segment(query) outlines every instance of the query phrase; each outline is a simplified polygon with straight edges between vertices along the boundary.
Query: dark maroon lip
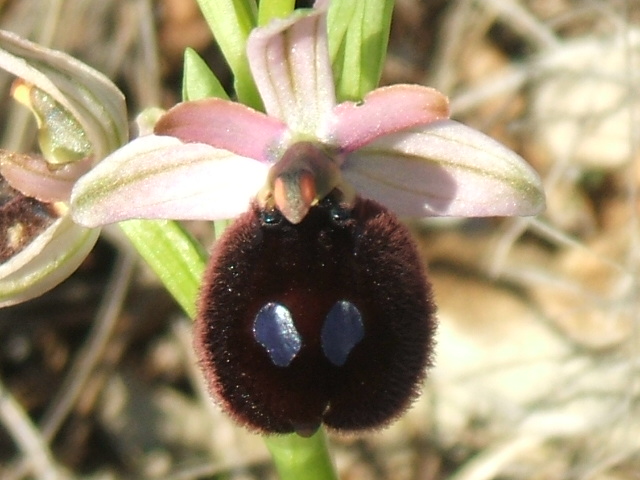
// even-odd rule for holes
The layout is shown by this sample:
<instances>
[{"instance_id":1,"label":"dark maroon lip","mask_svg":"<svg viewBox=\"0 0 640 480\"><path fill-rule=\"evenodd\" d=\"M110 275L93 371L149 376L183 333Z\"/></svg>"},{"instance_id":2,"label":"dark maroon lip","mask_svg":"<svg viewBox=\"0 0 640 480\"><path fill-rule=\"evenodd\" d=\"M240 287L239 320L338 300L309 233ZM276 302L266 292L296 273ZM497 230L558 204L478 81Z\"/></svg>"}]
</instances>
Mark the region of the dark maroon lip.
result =
<instances>
[{"instance_id":1,"label":"dark maroon lip","mask_svg":"<svg viewBox=\"0 0 640 480\"><path fill-rule=\"evenodd\" d=\"M249 428L268 434L297 432L309 436L323 423L333 429L347 432L379 428L398 417L417 395L420 384L431 361L436 324L431 291L413 241L407 229L385 208L373 201L358 198L351 210L330 196L311 209L300 223L293 226L276 211L263 211L255 204L230 227L216 245L204 278L195 330L195 346L212 394L235 420Z\"/></svg>"},{"instance_id":2,"label":"dark maroon lip","mask_svg":"<svg viewBox=\"0 0 640 480\"><path fill-rule=\"evenodd\" d=\"M33 198L24 195L11 187L4 178L0 177L0 231L3 235L0 239L0 263L6 262L22 251L41 234L58 220L61 215L58 211L55 204L41 202Z\"/></svg>"}]
</instances>

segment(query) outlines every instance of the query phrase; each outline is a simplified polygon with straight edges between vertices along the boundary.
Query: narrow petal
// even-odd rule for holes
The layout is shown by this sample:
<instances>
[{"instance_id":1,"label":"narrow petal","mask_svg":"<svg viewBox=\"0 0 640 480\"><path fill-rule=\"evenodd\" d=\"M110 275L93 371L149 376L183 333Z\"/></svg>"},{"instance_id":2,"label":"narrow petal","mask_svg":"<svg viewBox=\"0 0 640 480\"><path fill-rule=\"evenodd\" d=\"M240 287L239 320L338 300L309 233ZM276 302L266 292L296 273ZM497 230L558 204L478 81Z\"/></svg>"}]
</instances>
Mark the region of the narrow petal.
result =
<instances>
[{"instance_id":1,"label":"narrow petal","mask_svg":"<svg viewBox=\"0 0 640 480\"><path fill-rule=\"evenodd\" d=\"M263 161L277 158L288 127L278 120L241 104L214 98L178 104L161 117L155 126L154 132L158 135L175 137L186 143L204 143L220 149L227 150L241 156Z\"/></svg>"},{"instance_id":2,"label":"narrow petal","mask_svg":"<svg viewBox=\"0 0 640 480\"><path fill-rule=\"evenodd\" d=\"M68 201L73 186L76 180L90 169L90 160L88 159L66 164L56 168L51 168L46 160L41 157L15 153L0 149L0 173L12 187L25 195L46 203L61 201Z\"/></svg>"},{"instance_id":3,"label":"narrow petal","mask_svg":"<svg viewBox=\"0 0 640 480\"><path fill-rule=\"evenodd\" d=\"M268 114L285 122L292 130L303 134L314 135L335 104L335 96L333 80L328 51L326 27L326 10L315 10L311 13L295 14L285 19L272 21L268 26L254 30L248 39L247 52L251 69Z\"/></svg>"},{"instance_id":4,"label":"narrow petal","mask_svg":"<svg viewBox=\"0 0 640 480\"><path fill-rule=\"evenodd\" d=\"M472 217L491 216L535 215L544 208L545 199L540 179L534 170L519 156L489 137L469 127L453 121L443 121L382 137L348 156L343 167L343 176L364 196L380 201L401 216L428 216L435 215Z\"/></svg>"},{"instance_id":5,"label":"narrow petal","mask_svg":"<svg viewBox=\"0 0 640 480\"><path fill-rule=\"evenodd\" d=\"M139 138L113 153L77 182L72 192L71 208L74 221L85 226L96 226L133 218L164 219L199 219L214 220L234 217L246 210L250 200L265 182L268 169L267 164L204 144L196 143L184 144L176 138L151 135Z\"/></svg>"},{"instance_id":6,"label":"narrow petal","mask_svg":"<svg viewBox=\"0 0 640 480\"><path fill-rule=\"evenodd\" d=\"M100 233L100 229L88 229L75 224L69 216L63 216L54 223L17 255L0 265L0 307L16 304L41 295L61 282L74 272L88 254L95 243Z\"/></svg>"},{"instance_id":7,"label":"narrow petal","mask_svg":"<svg viewBox=\"0 0 640 480\"><path fill-rule=\"evenodd\" d=\"M381 136L407 129L419 125L423 125L450 117L447 97L434 89L417 85L395 85L379 88L367 94L362 103L344 102L336 106L326 128L326 132L323 136L327 142L339 146L342 151L349 152L361 147Z\"/></svg>"}]
</instances>

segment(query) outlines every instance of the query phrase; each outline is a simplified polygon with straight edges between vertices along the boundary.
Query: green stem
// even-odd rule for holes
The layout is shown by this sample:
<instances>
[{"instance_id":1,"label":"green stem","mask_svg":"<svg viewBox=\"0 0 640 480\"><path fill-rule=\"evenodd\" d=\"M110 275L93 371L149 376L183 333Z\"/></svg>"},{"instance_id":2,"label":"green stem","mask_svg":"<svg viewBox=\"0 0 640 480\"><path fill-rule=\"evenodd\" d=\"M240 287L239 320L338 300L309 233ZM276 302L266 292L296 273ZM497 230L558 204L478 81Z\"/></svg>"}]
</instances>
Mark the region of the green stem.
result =
<instances>
[{"instance_id":1,"label":"green stem","mask_svg":"<svg viewBox=\"0 0 640 480\"><path fill-rule=\"evenodd\" d=\"M296 434L268 437L265 440L268 448L271 453L281 480L337 480L337 474L328 452L328 443L324 430L320 429L317 433L308 438L301 437Z\"/></svg>"}]
</instances>

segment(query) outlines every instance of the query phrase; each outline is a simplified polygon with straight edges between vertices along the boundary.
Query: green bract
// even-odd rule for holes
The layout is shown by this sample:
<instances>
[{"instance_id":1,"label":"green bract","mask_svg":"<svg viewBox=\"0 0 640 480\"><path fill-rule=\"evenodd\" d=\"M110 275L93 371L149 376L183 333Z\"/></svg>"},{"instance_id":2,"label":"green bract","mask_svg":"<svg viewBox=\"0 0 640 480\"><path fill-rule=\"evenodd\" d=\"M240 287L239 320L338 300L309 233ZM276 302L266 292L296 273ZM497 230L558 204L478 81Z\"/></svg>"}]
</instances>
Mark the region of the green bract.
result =
<instances>
[{"instance_id":1,"label":"green bract","mask_svg":"<svg viewBox=\"0 0 640 480\"><path fill-rule=\"evenodd\" d=\"M246 42L249 34L257 24L257 9L254 1L243 0L197 0L207 22L234 75L234 82L236 94L239 101L255 108L261 108L261 100L250 72L245 50Z\"/></svg>"}]
</instances>

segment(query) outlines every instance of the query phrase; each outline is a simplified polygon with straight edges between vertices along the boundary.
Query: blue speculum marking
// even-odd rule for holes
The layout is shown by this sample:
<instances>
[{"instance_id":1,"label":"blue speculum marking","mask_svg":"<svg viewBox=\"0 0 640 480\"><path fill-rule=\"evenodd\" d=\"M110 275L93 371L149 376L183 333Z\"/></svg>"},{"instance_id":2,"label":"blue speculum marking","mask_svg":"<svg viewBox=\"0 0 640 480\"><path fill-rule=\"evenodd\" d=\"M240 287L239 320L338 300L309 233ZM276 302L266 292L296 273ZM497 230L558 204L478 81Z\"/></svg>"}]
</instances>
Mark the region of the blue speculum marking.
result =
<instances>
[{"instance_id":1,"label":"blue speculum marking","mask_svg":"<svg viewBox=\"0 0 640 480\"><path fill-rule=\"evenodd\" d=\"M331 363L337 366L342 366L346 361L349 354L356 344L361 341L364 335L364 328L361 314L357 307L349 301L342 300L335 303L327 314L326 319L321 332L321 342L324 353Z\"/></svg>"},{"instance_id":2,"label":"blue speculum marking","mask_svg":"<svg viewBox=\"0 0 640 480\"><path fill-rule=\"evenodd\" d=\"M301 349L301 338L295 327L291 313L284 305L274 302L270 302L263 306L256 315L253 329L256 340L265 348L274 364L281 367L287 367Z\"/></svg>"}]
</instances>

